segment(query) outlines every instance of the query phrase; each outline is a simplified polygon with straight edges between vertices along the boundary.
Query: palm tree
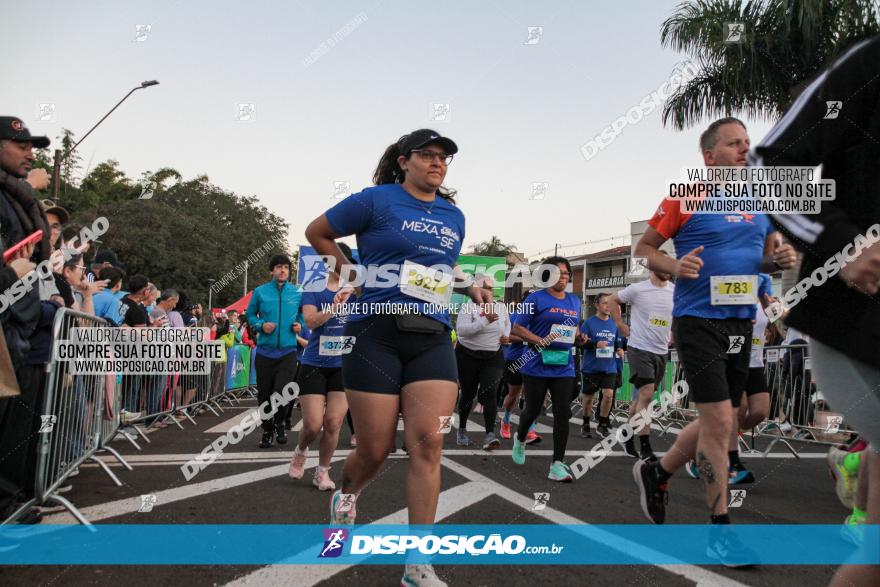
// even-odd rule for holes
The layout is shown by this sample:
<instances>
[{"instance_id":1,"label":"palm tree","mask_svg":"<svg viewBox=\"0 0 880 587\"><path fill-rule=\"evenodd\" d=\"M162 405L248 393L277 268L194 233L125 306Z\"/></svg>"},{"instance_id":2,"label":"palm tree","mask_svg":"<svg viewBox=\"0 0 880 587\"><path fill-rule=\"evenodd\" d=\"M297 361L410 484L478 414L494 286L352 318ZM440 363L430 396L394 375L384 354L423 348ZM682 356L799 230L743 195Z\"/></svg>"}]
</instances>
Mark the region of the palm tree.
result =
<instances>
[{"instance_id":1,"label":"palm tree","mask_svg":"<svg viewBox=\"0 0 880 587\"><path fill-rule=\"evenodd\" d=\"M480 256L505 257L516 249L515 245L510 245L502 242L498 237L493 235L489 240L479 243L473 247L473 253Z\"/></svg>"},{"instance_id":2,"label":"palm tree","mask_svg":"<svg viewBox=\"0 0 880 587\"><path fill-rule=\"evenodd\" d=\"M677 131L696 124L704 117L729 116L738 112L753 118L772 120L780 117L792 101L794 93L852 44L880 33L880 4L875 0L688 0L677 7L675 13L661 26L661 45L687 53L701 69L697 76L678 88L666 102L663 112L663 125L671 124ZM741 42L731 42L730 23L744 24Z\"/></svg>"}]
</instances>

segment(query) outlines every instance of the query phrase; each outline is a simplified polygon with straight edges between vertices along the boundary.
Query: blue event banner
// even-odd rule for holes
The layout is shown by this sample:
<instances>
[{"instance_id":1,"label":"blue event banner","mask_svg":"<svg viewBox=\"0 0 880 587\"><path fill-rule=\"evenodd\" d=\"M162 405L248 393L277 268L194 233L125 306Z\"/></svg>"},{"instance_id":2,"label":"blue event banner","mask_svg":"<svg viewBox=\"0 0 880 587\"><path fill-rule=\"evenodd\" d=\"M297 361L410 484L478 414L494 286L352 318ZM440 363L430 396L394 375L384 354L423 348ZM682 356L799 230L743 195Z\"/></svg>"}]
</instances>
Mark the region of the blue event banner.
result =
<instances>
[{"instance_id":1,"label":"blue event banner","mask_svg":"<svg viewBox=\"0 0 880 587\"><path fill-rule=\"evenodd\" d=\"M840 525L734 525L721 527L705 525L450 525L418 526L396 525L332 526L314 525L107 525L85 526L43 524L38 526L0 526L0 565L65 565L69 564L138 565L398 564L429 561L435 564L604 565L718 564L707 552L707 547L720 539L728 546L735 540L752 550L748 563L768 565L880 564L880 525L865 525L861 548L842 539Z\"/></svg>"}]
</instances>

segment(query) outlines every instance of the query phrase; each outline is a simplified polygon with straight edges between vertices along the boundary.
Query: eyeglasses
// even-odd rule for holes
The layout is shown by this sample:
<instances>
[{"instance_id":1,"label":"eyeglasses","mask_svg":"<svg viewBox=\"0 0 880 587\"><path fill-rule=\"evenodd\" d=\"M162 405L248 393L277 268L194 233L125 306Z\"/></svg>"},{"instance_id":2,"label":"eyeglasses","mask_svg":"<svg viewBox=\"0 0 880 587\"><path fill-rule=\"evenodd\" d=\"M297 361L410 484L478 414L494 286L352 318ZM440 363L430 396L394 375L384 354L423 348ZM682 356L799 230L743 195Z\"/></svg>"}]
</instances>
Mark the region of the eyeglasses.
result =
<instances>
[{"instance_id":1,"label":"eyeglasses","mask_svg":"<svg viewBox=\"0 0 880 587\"><path fill-rule=\"evenodd\" d=\"M428 163L432 162L435 158L439 159L440 163L448 165L453 161L453 155L431 150L415 149L411 153L417 153L422 161Z\"/></svg>"}]
</instances>

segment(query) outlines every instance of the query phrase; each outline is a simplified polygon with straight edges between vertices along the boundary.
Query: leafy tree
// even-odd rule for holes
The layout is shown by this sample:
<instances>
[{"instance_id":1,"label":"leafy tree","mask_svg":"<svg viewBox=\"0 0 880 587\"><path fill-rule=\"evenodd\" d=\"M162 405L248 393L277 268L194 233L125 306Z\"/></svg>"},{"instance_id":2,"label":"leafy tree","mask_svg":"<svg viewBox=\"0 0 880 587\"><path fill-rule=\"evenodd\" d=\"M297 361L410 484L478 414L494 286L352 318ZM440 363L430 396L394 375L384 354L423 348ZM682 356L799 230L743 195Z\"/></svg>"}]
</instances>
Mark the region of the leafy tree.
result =
<instances>
[{"instance_id":1,"label":"leafy tree","mask_svg":"<svg viewBox=\"0 0 880 587\"><path fill-rule=\"evenodd\" d=\"M61 193L66 193L66 187L73 184L76 181L75 176L76 172L81 168L81 158L76 151L71 149L76 143L74 133L68 129L64 128L61 135L58 139L61 145L62 155L61 171L60 173L64 188Z\"/></svg>"},{"instance_id":2,"label":"leafy tree","mask_svg":"<svg viewBox=\"0 0 880 587\"><path fill-rule=\"evenodd\" d=\"M49 149L45 149L34 148L34 157L33 168L38 168L47 169L50 173L50 177L53 167L53 163Z\"/></svg>"},{"instance_id":3,"label":"leafy tree","mask_svg":"<svg viewBox=\"0 0 880 587\"><path fill-rule=\"evenodd\" d=\"M75 209L72 221L85 225L104 215L110 223L110 230L101 237L100 249L113 249L124 264L128 275L142 273L161 288L172 288L185 291L190 299L206 304L209 278L218 281L231 272L227 285L212 295L214 306L225 306L239 298L244 277L240 264L256 251L267 252L248 266L247 289L271 278L266 263L269 256L277 252L287 252L286 237L288 226L280 217L270 212L253 197L241 197L211 184L205 175L184 182L180 173L170 168L144 174L140 183L134 182L121 171L116 161L110 160L100 164L82 180L80 187L62 203ZM147 199L143 184L154 185L151 197ZM87 258L97 251L93 248Z\"/></svg>"},{"instance_id":4,"label":"leafy tree","mask_svg":"<svg viewBox=\"0 0 880 587\"><path fill-rule=\"evenodd\" d=\"M701 69L696 77L677 89L667 101L663 111L663 123L679 130L697 124L705 117L714 118L742 113L750 117L769 120L778 118L787 109L797 91L835 58L855 43L880 33L880 5L874 0L689 0L679 5L673 15L661 26L661 45L688 54ZM728 42L728 23L744 24L741 42Z\"/></svg>"},{"instance_id":5,"label":"leafy tree","mask_svg":"<svg viewBox=\"0 0 880 587\"><path fill-rule=\"evenodd\" d=\"M488 241L484 241L479 243L472 248L475 255L484 256L505 257L516 249L515 245L503 243L498 237L493 235Z\"/></svg>"}]
</instances>

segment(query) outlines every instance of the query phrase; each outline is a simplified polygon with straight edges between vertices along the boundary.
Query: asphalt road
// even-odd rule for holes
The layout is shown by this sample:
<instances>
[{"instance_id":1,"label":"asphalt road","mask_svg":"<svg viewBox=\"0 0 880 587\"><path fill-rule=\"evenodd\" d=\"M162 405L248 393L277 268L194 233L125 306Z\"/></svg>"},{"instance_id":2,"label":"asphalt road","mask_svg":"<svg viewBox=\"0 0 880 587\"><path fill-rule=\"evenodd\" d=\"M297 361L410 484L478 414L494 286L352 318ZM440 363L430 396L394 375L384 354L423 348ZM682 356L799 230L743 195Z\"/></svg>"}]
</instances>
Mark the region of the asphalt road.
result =
<instances>
[{"instance_id":1,"label":"asphalt road","mask_svg":"<svg viewBox=\"0 0 880 587\"><path fill-rule=\"evenodd\" d=\"M112 444L130 461L134 471L123 470L110 455L102 455L124 484L119 488L94 464L83 465L67 496L94 524L326 524L329 498L311 485L309 470L302 481L292 481L286 474L294 443L260 451L256 431L187 483L179 467L236 423L255 402L245 401L217 416L207 412L198 417L196 426L184 421L185 431L172 427L152 432L139 451L121 437ZM509 440L495 453L456 446L454 431L445 440L439 519L443 523L488 525L541 523L644 524L631 474L633 460L618 452L572 484L559 484L546 480L552 439L548 432L542 445L529 447L525 466L512 465ZM398 585L402 569L398 566L279 565L269 566L107 566L0 567L0 585L185 585L189 587L220 585ZM713 566L515 566L437 565L437 573L452 586L477 585L533 586L544 579L558 585L768 585L826 586L835 569L827 566L767 566L743 571ZM731 511L736 524L840 524L847 513L836 498L820 446L801 446L803 459L793 459L785 449L778 445L767 459L745 455L743 460L757 476L740 508ZM369 523L406 513L403 488L407 457L400 451L390 457L379 476L358 500L358 523ZM666 523L705 523L707 515L700 484L679 472L672 480ZM579 438L579 420L572 425L567 460L572 461L599 441ZM43 523L74 523L71 515L55 507ZM481 442L481 414L472 415L468 427L472 441ZM534 492L550 492L547 510L534 511ZM656 452L665 450L675 436L656 437L653 442ZM154 495L155 504L150 512L140 512L142 495ZM337 457L348 454L349 434L344 428ZM333 479L340 484L341 460L330 469ZM541 417L541 430L548 431L553 419ZM310 458L306 467L315 467L316 459Z\"/></svg>"}]
</instances>

